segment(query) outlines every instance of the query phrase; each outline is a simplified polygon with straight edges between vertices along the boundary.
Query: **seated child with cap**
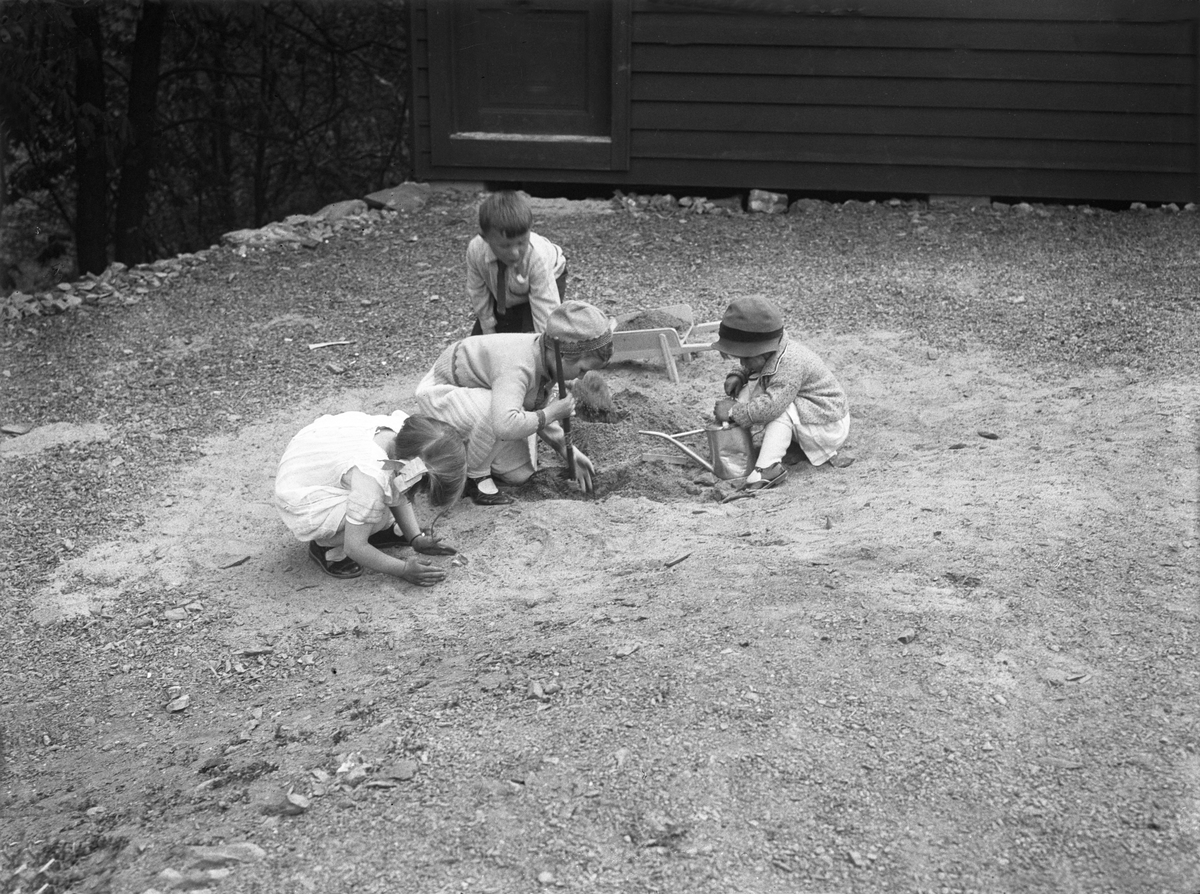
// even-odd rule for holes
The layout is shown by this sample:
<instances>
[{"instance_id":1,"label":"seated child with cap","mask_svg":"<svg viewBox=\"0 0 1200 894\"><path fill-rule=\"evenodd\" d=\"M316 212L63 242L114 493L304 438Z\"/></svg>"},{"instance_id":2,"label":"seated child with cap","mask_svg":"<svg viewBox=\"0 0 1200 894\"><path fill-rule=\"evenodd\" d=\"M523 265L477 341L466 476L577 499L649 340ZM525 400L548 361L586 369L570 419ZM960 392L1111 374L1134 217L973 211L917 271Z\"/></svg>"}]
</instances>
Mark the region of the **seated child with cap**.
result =
<instances>
[{"instance_id":1,"label":"seated child with cap","mask_svg":"<svg viewBox=\"0 0 1200 894\"><path fill-rule=\"evenodd\" d=\"M725 378L724 390L727 396L717 401L713 411L717 422L762 430L762 441L755 467L743 485L750 490L780 485L788 476L781 460L794 440L815 467L833 458L848 436L850 423L847 395L823 361L810 349L790 339L778 307L762 296L746 296L733 300L723 314L715 347L726 359L737 358L740 363Z\"/></svg>"},{"instance_id":2,"label":"seated child with cap","mask_svg":"<svg viewBox=\"0 0 1200 894\"><path fill-rule=\"evenodd\" d=\"M566 458L565 436L560 422L574 414L575 400L570 394L557 396L555 343L561 353L564 382L581 377L585 372L604 368L612 357L612 321L598 309L583 302L569 301L552 310L543 333L500 333L469 336L448 346L418 386L415 395L422 412L451 424L467 442L467 483L465 492L478 506L511 504L513 498L499 490L494 479L516 486L527 481L537 468L536 436ZM582 451L574 450L577 484L586 492L592 492L593 463Z\"/></svg>"}]
</instances>

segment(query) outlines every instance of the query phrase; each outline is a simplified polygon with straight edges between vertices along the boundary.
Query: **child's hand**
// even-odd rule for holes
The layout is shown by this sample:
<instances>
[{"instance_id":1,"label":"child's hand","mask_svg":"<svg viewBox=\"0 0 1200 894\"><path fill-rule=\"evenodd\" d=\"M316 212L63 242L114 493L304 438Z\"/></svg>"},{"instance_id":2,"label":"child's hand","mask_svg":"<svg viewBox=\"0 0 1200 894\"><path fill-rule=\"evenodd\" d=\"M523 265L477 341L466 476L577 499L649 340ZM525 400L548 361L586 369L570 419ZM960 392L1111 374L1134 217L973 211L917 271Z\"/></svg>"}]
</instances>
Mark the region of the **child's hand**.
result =
<instances>
[{"instance_id":1,"label":"child's hand","mask_svg":"<svg viewBox=\"0 0 1200 894\"><path fill-rule=\"evenodd\" d=\"M575 407L575 399L573 395L569 394L564 398L555 400L548 403L544 409L546 416L549 421L560 421L573 415Z\"/></svg>"},{"instance_id":2,"label":"child's hand","mask_svg":"<svg viewBox=\"0 0 1200 894\"><path fill-rule=\"evenodd\" d=\"M575 482L586 495L594 493L593 479L595 472L594 466L590 458L577 449L574 449L575 473Z\"/></svg>"},{"instance_id":3,"label":"child's hand","mask_svg":"<svg viewBox=\"0 0 1200 894\"><path fill-rule=\"evenodd\" d=\"M410 541L411 545L415 552L426 555L443 556L456 554L456 549L442 544L441 538L434 536L430 531L423 531Z\"/></svg>"},{"instance_id":4,"label":"child's hand","mask_svg":"<svg viewBox=\"0 0 1200 894\"><path fill-rule=\"evenodd\" d=\"M400 576L405 580L416 585L426 587L431 586L445 579L446 572L429 561L414 558L405 561L405 570Z\"/></svg>"},{"instance_id":5,"label":"child's hand","mask_svg":"<svg viewBox=\"0 0 1200 894\"><path fill-rule=\"evenodd\" d=\"M727 375L724 384L724 392L730 397L736 397L746 383L745 379L736 371Z\"/></svg>"},{"instance_id":6,"label":"child's hand","mask_svg":"<svg viewBox=\"0 0 1200 894\"><path fill-rule=\"evenodd\" d=\"M715 420L719 423L726 423L731 421L731 413L733 408L737 406L738 402L729 397L720 399L715 403L713 412Z\"/></svg>"}]
</instances>

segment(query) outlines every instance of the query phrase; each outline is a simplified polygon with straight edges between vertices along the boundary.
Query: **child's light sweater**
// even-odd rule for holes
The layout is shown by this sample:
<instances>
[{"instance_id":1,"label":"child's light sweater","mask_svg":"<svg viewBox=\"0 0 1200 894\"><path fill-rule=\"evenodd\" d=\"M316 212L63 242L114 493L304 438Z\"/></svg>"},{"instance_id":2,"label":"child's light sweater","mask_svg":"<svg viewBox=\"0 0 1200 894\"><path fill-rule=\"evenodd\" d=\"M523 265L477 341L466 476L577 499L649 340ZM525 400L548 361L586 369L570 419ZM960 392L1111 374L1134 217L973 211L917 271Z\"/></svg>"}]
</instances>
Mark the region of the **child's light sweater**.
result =
<instances>
[{"instance_id":1,"label":"child's light sweater","mask_svg":"<svg viewBox=\"0 0 1200 894\"><path fill-rule=\"evenodd\" d=\"M451 344L439 355L426 379L430 384L443 384L461 388L480 388L491 390L491 426L500 440L514 440L535 434L539 429L539 418L536 411L546 406L555 383L545 365L542 334L513 333L470 336Z\"/></svg>"},{"instance_id":2,"label":"child's light sweater","mask_svg":"<svg viewBox=\"0 0 1200 894\"><path fill-rule=\"evenodd\" d=\"M785 330L779 349L768 361L759 376L759 390L751 401L732 407L730 418L733 423L743 427L772 421L785 413L789 405L794 405L802 423L817 425L833 423L845 417L849 412L847 396L836 378L817 354L800 343L791 341ZM748 383L750 376L740 364L733 372Z\"/></svg>"}]
</instances>

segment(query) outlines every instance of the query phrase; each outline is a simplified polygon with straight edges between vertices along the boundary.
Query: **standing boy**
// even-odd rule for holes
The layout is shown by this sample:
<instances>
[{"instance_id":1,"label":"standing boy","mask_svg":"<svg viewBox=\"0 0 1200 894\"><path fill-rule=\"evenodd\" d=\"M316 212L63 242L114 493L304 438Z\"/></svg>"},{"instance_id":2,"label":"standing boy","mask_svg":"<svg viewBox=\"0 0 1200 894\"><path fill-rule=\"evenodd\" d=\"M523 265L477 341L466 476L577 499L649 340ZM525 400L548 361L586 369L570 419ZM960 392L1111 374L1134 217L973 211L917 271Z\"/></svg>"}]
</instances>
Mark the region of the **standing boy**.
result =
<instances>
[{"instance_id":1,"label":"standing boy","mask_svg":"<svg viewBox=\"0 0 1200 894\"><path fill-rule=\"evenodd\" d=\"M544 332L550 314L565 298L567 272L565 255L559 246L531 230L533 220L532 209L524 194L512 191L490 193L478 208L480 234L472 239L466 250L467 291L476 319L471 335L524 332Z\"/></svg>"}]
</instances>

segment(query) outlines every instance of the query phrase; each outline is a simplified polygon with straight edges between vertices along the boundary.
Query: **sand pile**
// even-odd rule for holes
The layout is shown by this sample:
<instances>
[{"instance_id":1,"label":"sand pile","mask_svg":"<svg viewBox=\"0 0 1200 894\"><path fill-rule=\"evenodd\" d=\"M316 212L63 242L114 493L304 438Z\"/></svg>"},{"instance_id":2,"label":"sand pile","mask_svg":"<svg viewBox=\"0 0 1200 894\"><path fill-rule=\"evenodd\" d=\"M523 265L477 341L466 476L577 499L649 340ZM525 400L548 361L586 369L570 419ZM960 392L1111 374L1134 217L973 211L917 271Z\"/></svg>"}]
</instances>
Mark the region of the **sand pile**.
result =
<instances>
[{"instance_id":1,"label":"sand pile","mask_svg":"<svg viewBox=\"0 0 1200 894\"><path fill-rule=\"evenodd\" d=\"M585 400L580 400L571 427L572 443L592 459L598 470L595 480L596 497L618 492L638 494L659 501L704 498L711 488L696 484L695 479L703 477L705 471L697 464L678 465L641 461L642 453L653 452L684 455L664 440L638 434L644 430L674 433L703 427L704 419L698 410L634 388L628 388L612 396L601 374L586 375L574 388L578 399L581 384ZM580 496L579 491L566 479L563 464L543 448L542 456L547 465L517 492L521 499L543 499ZM702 456L706 455L703 438L693 438L688 441Z\"/></svg>"}]
</instances>

